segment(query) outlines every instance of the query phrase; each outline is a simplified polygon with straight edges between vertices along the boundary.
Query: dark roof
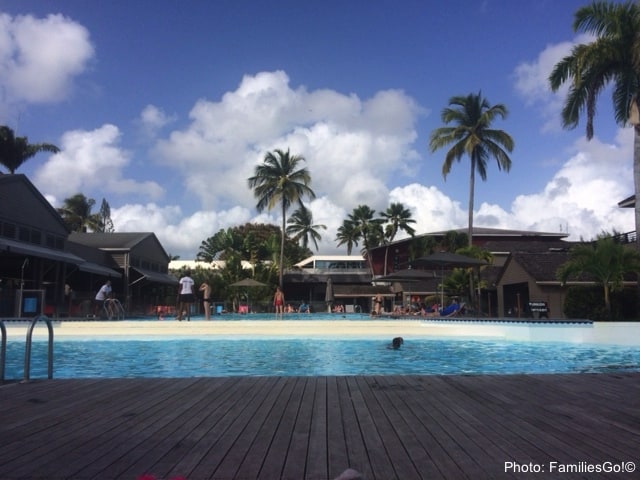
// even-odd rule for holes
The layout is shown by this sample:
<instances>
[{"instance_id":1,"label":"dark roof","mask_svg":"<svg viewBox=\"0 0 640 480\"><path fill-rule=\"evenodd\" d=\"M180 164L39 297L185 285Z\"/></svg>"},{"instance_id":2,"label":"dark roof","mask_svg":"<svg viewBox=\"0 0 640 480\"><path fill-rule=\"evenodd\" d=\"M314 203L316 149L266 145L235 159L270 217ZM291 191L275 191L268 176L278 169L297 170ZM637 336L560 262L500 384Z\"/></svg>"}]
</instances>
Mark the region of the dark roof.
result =
<instances>
[{"instance_id":1,"label":"dark roof","mask_svg":"<svg viewBox=\"0 0 640 480\"><path fill-rule=\"evenodd\" d=\"M131 249L150 236L154 236L154 234L149 232L120 232L98 233L86 233L72 232L69 237L70 241L95 248L106 249Z\"/></svg>"},{"instance_id":2,"label":"dark roof","mask_svg":"<svg viewBox=\"0 0 640 480\"><path fill-rule=\"evenodd\" d=\"M487 240L492 237L504 239L511 237L518 238L531 242L533 238L551 240L555 239L559 240L568 236L567 232L542 232L522 230L502 229L483 227L473 227L473 231L474 241L483 238ZM445 236L448 232L453 231L460 233L467 233L468 229L466 228L451 229L417 235L413 238L429 237L436 237ZM370 249L374 251L381 248L387 248L392 245L401 244L411 241L410 237L394 241L388 244L383 245Z\"/></svg>"},{"instance_id":3,"label":"dark roof","mask_svg":"<svg viewBox=\"0 0 640 480\"><path fill-rule=\"evenodd\" d=\"M11 209L12 213L16 214L16 205L12 203L14 198L7 199L3 197L7 190L3 187L12 184L19 183L28 189L29 193L42 207L44 213L50 217L52 221L60 225L65 233L69 233L69 229L58 212L51 204L24 174L0 174L0 205L4 205L5 208ZM30 208L29 212L29 217L32 222L34 221L39 225L43 220L36 217L41 212L34 212L30 205L25 205L24 208ZM2 217L2 209L0 209L0 217ZM20 214L19 209L17 213Z\"/></svg>"},{"instance_id":4,"label":"dark roof","mask_svg":"<svg viewBox=\"0 0 640 480\"><path fill-rule=\"evenodd\" d=\"M635 194L626 198L618 203L618 207L623 208L635 208Z\"/></svg>"},{"instance_id":5,"label":"dark roof","mask_svg":"<svg viewBox=\"0 0 640 480\"><path fill-rule=\"evenodd\" d=\"M508 263L513 261L518 263L535 281L557 281L556 273L558 268L570 258L568 250L560 252L549 252L531 253L519 252L513 253L505 266L505 271L508 266Z\"/></svg>"},{"instance_id":6,"label":"dark roof","mask_svg":"<svg viewBox=\"0 0 640 480\"><path fill-rule=\"evenodd\" d=\"M520 252L539 253L557 251L567 251L577 243L558 239L536 240L517 240L496 241L491 240L482 244L482 248L490 252Z\"/></svg>"}]
</instances>

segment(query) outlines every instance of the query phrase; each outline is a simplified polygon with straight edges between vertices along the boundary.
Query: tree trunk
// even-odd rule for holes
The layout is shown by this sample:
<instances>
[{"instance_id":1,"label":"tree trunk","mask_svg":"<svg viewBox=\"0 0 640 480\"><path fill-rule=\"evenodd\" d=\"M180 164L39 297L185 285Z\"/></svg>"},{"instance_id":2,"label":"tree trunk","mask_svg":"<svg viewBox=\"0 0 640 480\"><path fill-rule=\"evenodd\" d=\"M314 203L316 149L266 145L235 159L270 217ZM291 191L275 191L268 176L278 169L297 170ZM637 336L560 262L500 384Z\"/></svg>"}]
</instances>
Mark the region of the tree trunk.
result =
<instances>
[{"instance_id":1,"label":"tree trunk","mask_svg":"<svg viewBox=\"0 0 640 480\"><path fill-rule=\"evenodd\" d=\"M474 201L475 179L475 166L476 168L475 160L472 155L471 162L471 170L470 179L468 213L468 244L471 248L473 244L473 215ZM474 284L473 272L471 271L469 278L469 297L470 303L475 309L477 312Z\"/></svg>"},{"instance_id":2,"label":"tree trunk","mask_svg":"<svg viewBox=\"0 0 640 480\"><path fill-rule=\"evenodd\" d=\"M282 203L282 215L281 238L280 254L279 263L279 285L282 290L283 288L283 270L284 255L285 233L286 217L285 219L286 209L284 201Z\"/></svg>"}]
</instances>

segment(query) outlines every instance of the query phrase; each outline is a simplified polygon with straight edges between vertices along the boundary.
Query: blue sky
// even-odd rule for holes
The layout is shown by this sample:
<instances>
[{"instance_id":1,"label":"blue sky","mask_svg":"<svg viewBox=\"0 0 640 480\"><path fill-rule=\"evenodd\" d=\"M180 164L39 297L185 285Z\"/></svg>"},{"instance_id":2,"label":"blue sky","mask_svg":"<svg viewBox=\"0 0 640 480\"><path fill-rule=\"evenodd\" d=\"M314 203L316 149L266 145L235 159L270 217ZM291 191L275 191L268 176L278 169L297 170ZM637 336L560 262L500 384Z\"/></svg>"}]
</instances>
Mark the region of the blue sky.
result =
<instances>
[{"instance_id":1,"label":"blue sky","mask_svg":"<svg viewBox=\"0 0 640 480\"><path fill-rule=\"evenodd\" d=\"M58 155L39 154L20 168L55 206L78 192L110 203L116 231L154 231L169 253L193 259L201 242L221 229L251 221L279 223L278 211L258 213L246 180L268 150L288 148L306 158L317 199L309 203L316 223L326 224L320 253L346 253L334 244L337 227L356 205L366 204L380 212L391 202L403 202L412 212L420 233L467 226L469 160L456 164L445 181L440 173L445 151L430 153L428 146L430 131L441 126L440 113L452 96L481 92L491 104L503 103L510 115L493 125L510 133L515 142L510 173L500 172L492 161L486 183L477 178L474 211L476 226L567 232L571 239L588 239L605 230L633 231L633 212L615 204L632 193L632 130L614 125L608 91L599 102L593 141L585 141L583 122L574 131L561 130L559 114L565 92L550 93L546 79L553 65L577 43L590 40L572 33L573 12L587 2L575 0L330 1L108 1L0 1L0 121L35 142L53 142L63 150Z\"/></svg>"}]
</instances>

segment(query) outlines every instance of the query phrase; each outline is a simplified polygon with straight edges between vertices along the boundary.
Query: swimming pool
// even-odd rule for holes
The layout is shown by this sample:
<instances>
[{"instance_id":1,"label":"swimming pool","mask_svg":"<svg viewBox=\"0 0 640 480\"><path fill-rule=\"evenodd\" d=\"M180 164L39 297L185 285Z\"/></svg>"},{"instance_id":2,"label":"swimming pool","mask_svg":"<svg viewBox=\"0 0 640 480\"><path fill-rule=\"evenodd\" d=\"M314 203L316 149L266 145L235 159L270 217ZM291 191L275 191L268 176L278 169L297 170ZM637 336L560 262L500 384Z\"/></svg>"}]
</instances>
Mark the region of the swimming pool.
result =
<instances>
[{"instance_id":1,"label":"swimming pool","mask_svg":"<svg viewBox=\"0 0 640 480\"><path fill-rule=\"evenodd\" d=\"M164 377L237 376L403 375L408 374L440 375L457 374L584 373L623 371L640 371L640 347L579 344L556 342L516 342L496 340L428 338L407 339L400 350L388 349L389 342L381 339L289 338L212 338L208 339L142 340L72 340L55 342L54 378ZM23 378L24 342L11 342L7 349L6 380ZM31 378L46 378L46 342L34 341L31 364Z\"/></svg>"}]
</instances>

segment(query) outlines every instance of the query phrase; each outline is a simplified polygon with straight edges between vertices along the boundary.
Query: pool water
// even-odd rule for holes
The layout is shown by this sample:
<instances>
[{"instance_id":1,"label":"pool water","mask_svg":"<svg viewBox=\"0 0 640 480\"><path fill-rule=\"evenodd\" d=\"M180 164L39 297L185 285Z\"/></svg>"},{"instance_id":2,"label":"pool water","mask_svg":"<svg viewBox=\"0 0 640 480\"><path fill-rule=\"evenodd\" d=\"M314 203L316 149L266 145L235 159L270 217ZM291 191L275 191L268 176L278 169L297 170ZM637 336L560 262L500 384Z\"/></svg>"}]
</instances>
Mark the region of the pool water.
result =
<instances>
[{"instance_id":1,"label":"pool water","mask_svg":"<svg viewBox=\"0 0 640 480\"><path fill-rule=\"evenodd\" d=\"M469 374L572 373L630 371L640 371L640 347L629 347L559 343L489 341L468 339L406 339L401 349L389 349L389 341L380 339L249 339L214 339L142 340L90 340L56 341L54 349L54 378L174 377L223 376L264 376L391 375L422 374L426 375ZM23 378L24 342L11 342L7 347L6 380ZM32 348L31 378L46 378L47 346L45 341L35 341Z\"/></svg>"}]
</instances>

